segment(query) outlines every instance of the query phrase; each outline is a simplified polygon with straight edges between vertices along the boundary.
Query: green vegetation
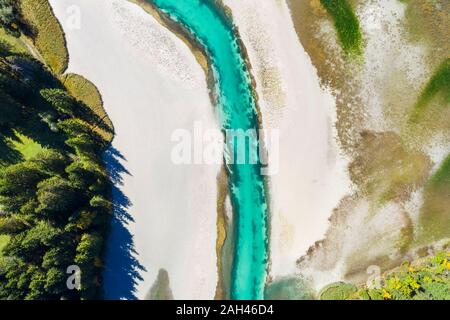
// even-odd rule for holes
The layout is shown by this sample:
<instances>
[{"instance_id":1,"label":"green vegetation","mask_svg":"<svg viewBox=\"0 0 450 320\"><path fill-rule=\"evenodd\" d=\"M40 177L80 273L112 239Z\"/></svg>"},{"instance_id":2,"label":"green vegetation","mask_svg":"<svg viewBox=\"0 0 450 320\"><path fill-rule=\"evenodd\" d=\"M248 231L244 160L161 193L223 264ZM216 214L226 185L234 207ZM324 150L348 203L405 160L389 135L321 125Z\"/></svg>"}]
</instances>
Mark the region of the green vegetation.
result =
<instances>
[{"instance_id":1,"label":"green vegetation","mask_svg":"<svg viewBox=\"0 0 450 320\"><path fill-rule=\"evenodd\" d=\"M333 283L328 285L321 290L319 294L320 301L321 300L345 300L352 296L353 294L357 292L357 287L351 284L346 283L342 282L336 282L338 283Z\"/></svg>"},{"instance_id":2,"label":"green vegetation","mask_svg":"<svg viewBox=\"0 0 450 320\"><path fill-rule=\"evenodd\" d=\"M320 295L320 299L331 300L450 300L450 252L442 252L434 256L420 260L413 264L405 262L402 266L382 276L380 286L376 288L362 287L358 288L352 284L342 282L331 284L322 289Z\"/></svg>"},{"instance_id":3,"label":"green vegetation","mask_svg":"<svg viewBox=\"0 0 450 320\"><path fill-rule=\"evenodd\" d=\"M444 161L441 167L434 175L431 179L430 182L431 186L436 187L442 187L447 186L450 182L450 155L448 155L446 159Z\"/></svg>"},{"instance_id":4,"label":"green vegetation","mask_svg":"<svg viewBox=\"0 0 450 320\"><path fill-rule=\"evenodd\" d=\"M433 98L442 93L444 104L450 104L450 58L448 58L440 65L431 78L425 87L419 98L417 103L415 106L411 119L414 121L418 119L422 113L424 109Z\"/></svg>"},{"instance_id":5,"label":"green vegetation","mask_svg":"<svg viewBox=\"0 0 450 320\"><path fill-rule=\"evenodd\" d=\"M105 126L97 126L93 128L101 137L107 141L112 141L114 129L112 123L103 107L103 102L100 94L98 90L95 85L85 78L79 75L75 74L68 74L64 77L63 82L65 86L71 95L83 103L87 106L104 122Z\"/></svg>"},{"instance_id":6,"label":"green vegetation","mask_svg":"<svg viewBox=\"0 0 450 320\"><path fill-rule=\"evenodd\" d=\"M25 136L19 133L16 133L16 138L11 140L11 144L13 145L13 148L19 152L25 160L28 160L34 157L44 150L42 146L38 143L28 137Z\"/></svg>"},{"instance_id":7,"label":"green vegetation","mask_svg":"<svg viewBox=\"0 0 450 320\"><path fill-rule=\"evenodd\" d=\"M9 241L9 236L5 235L0 235L0 262L1 264L1 260L3 256L2 251L5 246L6 246Z\"/></svg>"},{"instance_id":8,"label":"green vegetation","mask_svg":"<svg viewBox=\"0 0 450 320\"><path fill-rule=\"evenodd\" d=\"M378 289L372 289L364 288L358 291L357 295L360 299L371 300L378 300L382 299L387 300L450 300L450 252L446 253L442 252L433 257L428 258L424 261L416 265L412 265L408 263L403 264L399 269L386 275L383 280L383 285Z\"/></svg>"},{"instance_id":9,"label":"green vegetation","mask_svg":"<svg viewBox=\"0 0 450 320\"><path fill-rule=\"evenodd\" d=\"M32 25L33 41L35 46L45 62L50 69L57 74L61 74L67 69L68 61L68 54L63 31L58 21L54 15L50 6L47 0L20 0L20 10L24 19L30 27Z\"/></svg>"},{"instance_id":10,"label":"green vegetation","mask_svg":"<svg viewBox=\"0 0 450 320\"><path fill-rule=\"evenodd\" d=\"M5 257L0 268L0 298L19 299L86 298L92 298L98 295L100 265L95 261L100 260L103 242L100 235L104 234L111 208L109 201L109 179L101 159L101 151L109 144L92 131L90 125L99 121L96 117L83 111L83 107L65 91L56 78L49 78L48 82L39 81L46 72L43 65L29 57L21 57L18 61L14 55L8 57L7 64L0 69L0 93L11 102L11 108L18 108L16 116L3 120L2 131L3 153L13 153L19 151L16 157L8 159L7 164L0 173L0 205L4 213L0 225L0 233L12 237L2 252ZM64 284L66 268L72 264L78 264L83 270L81 291L69 291ZM11 70L25 70L27 64L34 65L23 74L10 74ZM16 66L9 70L6 66Z\"/></svg>"},{"instance_id":11,"label":"green vegetation","mask_svg":"<svg viewBox=\"0 0 450 320\"><path fill-rule=\"evenodd\" d=\"M339 40L345 53L358 55L362 53L362 36L358 19L347 0L320 0L322 5L333 19Z\"/></svg>"},{"instance_id":12,"label":"green vegetation","mask_svg":"<svg viewBox=\"0 0 450 320\"><path fill-rule=\"evenodd\" d=\"M5 31L5 29L0 28L0 56L2 52L25 53L27 53L27 49L24 43L21 39L21 38L16 37Z\"/></svg>"},{"instance_id":13,"label":"green vegetation","mask_svg":"<svg viewBox=\"0 0 450 320\"><path fill-rule=\"evenodd\" d=\"M438 240L443 238L450 237L450 232L449 228L450 224L450 155L448 155L439 169L430 179L425 187L423 204L421 210L420 218L419 222L422 227L419 240L421 242L427 242L431 240Z\"/></svg>"},{"instance_id":14,"label":"green vegetation","mask_svg":"<svg viewBox=\"0 0 450 320\"><path fill-rule=\"evenodd\" d=\"M51 68L32 57L31 53L16 50L12 44L15 36L4 30L0 33L9 40L0 39L0 57L0 286L0 299L91 299L100 297L102 259L104 240L112 207L110 200L111 186L109 177L102 160L102 154L111 140L105 140L95 129L108 130L108 124L87 104L92 100L84 99L81 90L76 98L59 80L60 75L55 73L64 70L58 55L52 55L53 50L59 51L60 35L41 19L50 11L47 1L21 0L21 7L32 11L23 13L28 22L37 21L39 33L35 41L45 61L52 64ZM81 288L72 290L66 287L67 267L77 264L81 269ZM51 47L46 47L42 41L46 42ZM92 96L92 90L86 96Z\"/></svg>"}]
</instances>

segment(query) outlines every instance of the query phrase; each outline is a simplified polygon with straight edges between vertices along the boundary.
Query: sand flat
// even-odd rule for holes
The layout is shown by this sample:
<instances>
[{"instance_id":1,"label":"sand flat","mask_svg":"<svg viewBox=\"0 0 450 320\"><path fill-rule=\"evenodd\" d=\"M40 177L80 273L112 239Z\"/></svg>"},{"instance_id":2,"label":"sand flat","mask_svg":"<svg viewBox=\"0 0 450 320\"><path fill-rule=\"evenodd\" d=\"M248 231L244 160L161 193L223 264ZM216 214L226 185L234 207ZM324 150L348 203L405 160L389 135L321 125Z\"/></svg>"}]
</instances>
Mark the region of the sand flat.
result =
<instances>
[{"instance_id":1,"label":"sand flat","mask_svg":"<svg viewBox=\"0 0 450 320\"><path fill-rule=\"evenodd\" d=\"M264 128L279 130L280 136L279 152L274 147L268 146L269 153L279 153L279 170L269 178L271 204L271 277L282 277L296 272L296 260L305 253L307 249L317 241L322 239L329 225L328 219L342 197L350 191L350 182L346 172L347 162L338 145L334 125L336 118L335 102L333 96L319 86L319 79L309 57L299 42L285 1L275 0L260 1L256 0L226 0L222 2L231 9L234 19L247 50L255 79Z\"/></svg>"},{"instance_id":2,"label":"sand flat","mask_svg":"<svg viewBox=\"0 0 450 320\"><path fill-rule=\"evenodd\" d=\"M210 100L204 72L186 45L137 5L124 0L50 0L51 4L65 31L70 56L69 71L81 74L98 86L104 100L105 107L114 125L116 133L112 146L124 156L120 162L130 174L122 173L122 184L118 187L131 203L127 211L134 221L129 221L125 228L132 235L135 252L131 254L143 268L138 272L143 279L136 278L135 297L144 298L155 280L161 267L167 270L173 295L177 299L213 299L217 280L215 243L216 239L216 208L217 188L216 179L220 165L175 165L171 160L172 143L171 136L174 130L180 128L192 131L195 121L200 121L205 129L219 129L219 124ZM115 287L114 278L109 277L105 288ZM107 298L124 298L112 293L105 292ZM106 268L113 268L106 258ZM77 27L78 12L80 23Z\"/></svg>"}]
</instances>

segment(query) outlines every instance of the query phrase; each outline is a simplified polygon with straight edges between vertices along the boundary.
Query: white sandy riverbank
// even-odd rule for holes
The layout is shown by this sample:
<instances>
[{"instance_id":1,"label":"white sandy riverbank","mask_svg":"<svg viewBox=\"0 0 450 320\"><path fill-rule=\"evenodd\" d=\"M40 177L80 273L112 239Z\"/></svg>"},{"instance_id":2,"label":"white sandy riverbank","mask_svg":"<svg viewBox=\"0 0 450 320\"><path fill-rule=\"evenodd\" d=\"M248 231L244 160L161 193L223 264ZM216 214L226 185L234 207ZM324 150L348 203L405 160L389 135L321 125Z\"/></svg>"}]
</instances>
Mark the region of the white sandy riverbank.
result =
<instances>
[{"instance_id":1,"label":"white sandy riverbank","mask_svg":"<svg viewBox=\"0 0 450 320\"><path fill-rule=\"evenodd\" d=\"M136 298L143 298L155 281L160 268L167 269L174 299L213 299L217 280L215 241L216 237L216 209L218 165L191 165L177 166L171 161L172 133L177 128L192 130L194 121L201 121L205 128L219 129L219 125L209 98L204 73L187 46L179 39L157 23L155 19L136 5L124 0L49 0L65 31L70 57L69 72L81 74L90 80L99 88L104 100L105 108L114 124L116 135L112 146L126 158L120 162L130 174L123 174L123 185L119 186L124 195L129 198L131 204L127 211L134 220L125 227L132 236L135 253L131 255L147 270L139 272L142 280L136 279ZM114 274L107 279L106 288L121 287L121 283L114 283ZM106 297L117 298L128 297L122 293L106 292ZM106 268L113 270L118 266L106 264ZM114 247L108 250L114 256Z\"/></svg>"},{"instance_id":2,"label":"white sandy riverbank","mask_svg":"<svg viewBox=\"0 0 450 320\"><path fill-rule=\"evenodd\" d=\"M346 169L347 161L343 158L336 140L334 125L336 118L335 103L332 95L320 88L318 76L308 56L299 42L285 1L273 0L223 0L224 4L231 8L234 19L248 53L256 82L264 129L280 129L279 162L279 171L270 178L271 216L271 276L275 278L285 276L296 272L296 260L305 253L307 249L317 241L322 239L329 225L328 219L343 196L350 192L350 184ZM277 150L269 145L269 150L275 158Z\"/></svg>"}]
</instances>

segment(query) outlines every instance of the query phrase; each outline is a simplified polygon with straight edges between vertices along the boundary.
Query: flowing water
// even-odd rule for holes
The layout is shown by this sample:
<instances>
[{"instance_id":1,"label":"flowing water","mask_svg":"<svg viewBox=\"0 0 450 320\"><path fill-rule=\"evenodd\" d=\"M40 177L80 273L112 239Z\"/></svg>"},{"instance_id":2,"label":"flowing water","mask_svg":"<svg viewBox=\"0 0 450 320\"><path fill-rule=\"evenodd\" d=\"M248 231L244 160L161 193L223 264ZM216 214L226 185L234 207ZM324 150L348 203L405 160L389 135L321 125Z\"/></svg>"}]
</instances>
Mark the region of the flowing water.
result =
<instances>
[{"instance_id":1,"label":"flowing water","mask_svg":"<svg viewBox=\"0 0 450 320\"><path fill-rule=\"evenodd\" d=\"M241 130L258 129L258 121L256 105L252 92L251 79L231 22L223 13L223 9L217 6L213 0L147 0L159 10L188 31L205 50L211 63L213 69L219 112L224 133L228 130ZM230 295L232 299L262 299L266 280L268 257L268 210L266 202L266 189L260 165L248 163L240 164L228 162L227 166L229 175L230 191L233 208L235 215L235 243ZM247 148L246 155L259 158L258 152L253 148ZM237 151L237 142L232 150L227 150L226 155ZM254 147L256 143L246 142Z\"/></svg>"}]
</instances>

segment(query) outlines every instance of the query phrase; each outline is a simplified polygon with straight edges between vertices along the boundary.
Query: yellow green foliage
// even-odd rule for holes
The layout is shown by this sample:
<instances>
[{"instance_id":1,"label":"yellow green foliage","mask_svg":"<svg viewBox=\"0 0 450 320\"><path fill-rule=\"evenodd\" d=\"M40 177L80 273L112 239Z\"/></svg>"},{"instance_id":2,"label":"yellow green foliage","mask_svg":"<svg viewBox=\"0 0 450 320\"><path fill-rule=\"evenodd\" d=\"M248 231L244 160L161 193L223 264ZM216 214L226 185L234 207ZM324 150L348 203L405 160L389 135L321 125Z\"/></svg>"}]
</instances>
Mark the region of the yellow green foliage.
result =
<instances>
[{"instance_id":1,"label":"yellow green foliage","mask_svg":"<svg viewBox=\"0 0 450 320\"><path fill-rule=\"evenodd\" d=\"M1 259L3 255L2 256L2 251L4 247L5 247L8 242L10 237L7 235L0 235L0 259Z\"/></svg>"},{"instance_id":2,"label":"yellow green foliage","mask_svg":"<svg viewBox=\"0 0 450 320\"><path fill-rule=\"evenodd\" d=\"M20 0L20 8L23 16L29 25L33 27L34 34L33 39L35 46L44 60L46 64L50 67L52 71L58 74L62 74L67 69L68 61L68 54L64 34L61 26L53 13L52 9L47 0Z\"/></svg>"},{"instance_id":3,"label":"yellow green foliage","mask_svg":"<svg viewBox=\"0 0 450 320\"><path fill-rule=\"evenodd\" d=\"M399 267L383 275L378 287L369 287L365 286L358 288L352 284L341 282L333 283L324 287L320 292L318 297L322 300L450 300L450 252L441 252L436 255L422 259L411 264L406 262Z\"/></svg>"},{"instance_id":4,"label":"yellow green foliage","mask_svg":"<svg viewBox=\"0 0 450 320\"><path fill-rule=\"evenodd\" d=\"M10 140L13 147L13 148L19 152L25 160L28 160L32 158L45 149L39 143L24 135L17 132L16 133L16 139L12 140L13 139Z\"/></svg>"},{"instance_id":5,"label":"yellow green foliage","mask_svg":"<svg viewBox=\"0 0 450 320\"><path fill-rule=\"evenodd\" d=\"M98 116L102 123L95 128L95 131L104 139L109 142L111 142L113 138L113 125L106 112L103 106L103 102L100 94L96 86L91 82L82 76L75 74L67 74L63 79L64 84L71 95L86 105Z\"/></svg>"},{"instance_id":6,"label":"yellow green foliage","mask_svg":"<svg viewBox=\"0 0 450 320\"><path fill-rule=\"evenodd\" d=\"M319 296L320 300L345 300L352 296L357 290L356 286L347 283L341 282L336 282L338 283L333 283L325 287L320 291Z\"/></svg>"},{"instance_id":7,"label":"yellow green foliage","mask_svg":"<svg viewBox=\"0 0 450 320\"><path fill-rule=\"evenodd\" d=\"M352 296L353 299L362 299L373 300L381 298L385 300L450 300L450 252L442 252L433 257L426 258L423 262L415 264L404 263L399 269L384 276L382 288L374 289L364 288L358 291L356 295Z\"/></svg>"},{"instance_id":8,"label":"yellow green foliage","mask_svg":"<svg viewBox=\"0 0 450 320\"><path fill-rule=\"evenodd\" d=\"M7 33L4 29L0 28L0 53L6 49L10 52L15 53L27 53L28 51L22 39L11 35Z\"/></svg>"}]
</instances>

